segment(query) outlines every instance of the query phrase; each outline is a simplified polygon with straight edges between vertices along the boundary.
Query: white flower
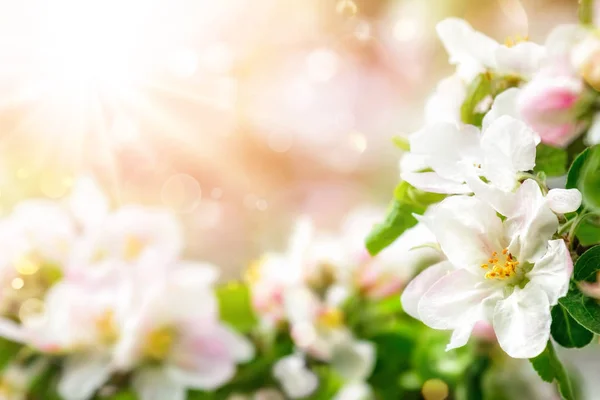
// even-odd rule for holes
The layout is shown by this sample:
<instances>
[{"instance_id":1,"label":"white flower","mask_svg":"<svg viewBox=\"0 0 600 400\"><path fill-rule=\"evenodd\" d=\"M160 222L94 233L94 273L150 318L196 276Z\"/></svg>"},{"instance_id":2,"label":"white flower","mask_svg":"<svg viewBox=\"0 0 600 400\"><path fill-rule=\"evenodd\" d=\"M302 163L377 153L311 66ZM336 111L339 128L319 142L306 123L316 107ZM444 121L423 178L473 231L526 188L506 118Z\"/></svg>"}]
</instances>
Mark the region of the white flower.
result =
<instances>
[{"instance_id":1,"label":"white flower","mask_svg":"<svg viewBox=\"0 0 600 400\"><path fill-rule=\"evenodd\" d=\"M318 377L306 367L304 357L300 354L293 354L279 360L273 367L273 376L278 380L287 396L293 399L305 397L314 392L318 386Z\"/></svg>"},{"instance_id":2,"label":"white flower","mask_svg":"<svg viewBox=\"0 0 600 400\"><path fill-rule=\"evenodd\" d=\"M475 126L466 125L460 126L448 123L438 123L428 126L410 136L411 152L423 156L432 171L416 172L402 172L402 178L417 188L430 192L454 194L465 194L474 191L464 182L472 175L484 177L494 186L504 191L512 191L517 185L519 172L531 170L535 164L537 136L525 123L509 116L502 116L489 124L482 134Z\"/></svg>"},{"instance_id":3,"label":"white flower","mask_svg":"<svg viewBox=\"0 0 600 400\"><path fill-rule=\"evenodd\" d=\"M478 74L490 69L502 74L511 74L529 77L537 70L545 57L545 48L527 41L518 41L514 44L509 41L508 45L501 45L494 40L483 34L474 30L466 21L456 18L449 18L438 23L436 29L440 38L450 57L450 63L457 65L457 74L463 79L468 82Z\"/></svg>"},{"instance_id":4,"label":"white flower","mask_svg":"<svg viewBox=\"0 0 600 400\"><path fill-rule=\"evenodd\" d=\"M455 74L446 78L439 82L433 94L428 99L425 106L425 122L429 124L437 122L461 123L461 107L466 97L467 89L465 83L459 76Z\"/></svg>"},{"instance_id":5,"label":"white flower","mask_svg":"<svg viewBox=\"0 0 600 400\"><path fill-rule=\"evenodd\" d=\"M435 235L448 260L423 272L407 288L402 298L405 309L433 328L454 330L448 349L459 347L466 343L477 321L486 321L492 324L500 345L510 356L517 358L532 358L544 350L550 333L550 307L566 294L572 266L570 255L563 240L549 240L558 227L557 218L544 202L538 186L532 181L527 181L515 195L522 200L520 212L510 216L503 222L492 208L477 198L462 196L450 197L431 209L422 219Z\"/></svg>"},{"instance_id":6,"label":"white flower","mask_svg":"<svg viewBox=\"0 0 600 400\"><path fill-rule=\"evenodd\" d=\"M374 398L373 393L369 385L363 382L354 382L343 386L336 394L333 400L370 400Z\"/></svg>"},{"instance_id":7,"label":"white flower","mask_svg":"<svg viewBox=\"0 0 600 400\"><path fill-rule=\"evenodd\" d=\"M133 313L124 329L124 339L117 344L115 363L122 369L136 368L132 384L142 400L161 399L184 399L187 388L214 390L227 382L234 376L237 363L249 361L253 356L253 347L247 340L219 321L217 302L212 290L217 274L211 267L192 263L167 264L164 270L169 272L163 275L155 285L143 288L139 296L141 307Z\"/></svg>"}]
</instances>

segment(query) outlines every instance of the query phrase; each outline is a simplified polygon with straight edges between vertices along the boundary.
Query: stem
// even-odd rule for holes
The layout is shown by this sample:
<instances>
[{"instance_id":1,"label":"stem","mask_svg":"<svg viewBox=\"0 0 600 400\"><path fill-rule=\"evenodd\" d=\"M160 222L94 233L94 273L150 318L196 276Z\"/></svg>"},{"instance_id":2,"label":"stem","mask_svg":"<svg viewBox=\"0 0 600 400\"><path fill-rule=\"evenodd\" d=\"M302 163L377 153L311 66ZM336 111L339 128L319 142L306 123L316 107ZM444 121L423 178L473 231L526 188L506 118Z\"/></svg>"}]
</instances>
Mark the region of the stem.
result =
<instances>
[{"instance_id":1,"label":"stem","mask_svg":"<svg viewBox=\"0 0 600 400\"><path fill-rule=\"evenodd\" d=\"M592 25L593 21L593 6L594 0L579 0L579 20L581 24L586 25Z\"/></svg>"}]
</instances>

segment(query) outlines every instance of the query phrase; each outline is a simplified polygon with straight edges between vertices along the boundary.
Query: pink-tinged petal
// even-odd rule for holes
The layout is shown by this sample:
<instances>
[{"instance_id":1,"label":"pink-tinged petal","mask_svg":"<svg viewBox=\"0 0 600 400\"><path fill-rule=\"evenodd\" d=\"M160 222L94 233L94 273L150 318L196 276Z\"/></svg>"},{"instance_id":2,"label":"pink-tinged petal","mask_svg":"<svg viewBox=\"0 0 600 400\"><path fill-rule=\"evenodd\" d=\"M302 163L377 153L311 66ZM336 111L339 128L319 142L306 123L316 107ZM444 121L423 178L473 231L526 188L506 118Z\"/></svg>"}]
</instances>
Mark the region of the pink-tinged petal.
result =
<instances>
[{"instance_id":1,"label":"pink-tinged petal","mask_svg":"<svg viewBox=\"0 0 600 400\"><path fill-rule=\"evenodd\" d=\"M475 325L471 334L479 339L485 340L491 342L496 342L497 340L493 327L493 325L486 321L478 321Z\"/></svg>"},{"instance_id":2,"label":"pink-tinged petal","mask_svg":"<svg viewBox=\"0 0 600 400\"><path fill-rule=\"evenodd\" d=\"M471 330L476 322L483 320L488 320L489 305L499 296L502 288L489 281L484 280L483 273L479 276L464 269L459 269L449 273L437 281L422 297L418 307L418 315L425 324L436 329L466 329ZM464 339L462 331L458 336Z\"/></svg>"},{"instance_id":3,"label":"pink-tinged petal","mask_svg":"<svg viewBox=\"0 0 600 400\"><path fill-rule=\"evenodd\" d=\"M404 290L401 297L402 306L405 312L414 318L419 319L418 310L418 306L420 301L423 296L437 281L455 269L449 261L443 261L424 270L411 281Z\"/></svg>"},{"instance_id":4,"label":"pink-tinged petal","mask_svg":"<svg viewBox=\"0 0 600 400\"><path fill-rule=\"evenodd\" d=\"M531 271L527 273L527 277L531 280L529 284L534 284L546 293L550 305L555 305L559 298L563 297L568 291L570 277L573 267L572 260L568 249L565 243L562 239L554 240L548 242L548 249L545 255L535 263Z\"/></svg>"},{"instance_id":5,"label":"pink-tinged petal","mask_svg":"<svg viewBox=\"0 0 600 400\"><path fill-rule=\"evenodd\" d=\"M544 349L550 336L550 327L551 323L550 306L546 293L534 284L530 283L523 289L515 287L514 292L504 300L498 301L494 310L493 325L501 348L510 356L514 358L531 358L540 354Z\"/></svg>"},{"instance_id":6,"label":"pink-tinged petal","mask_svg":"<svg viewBox=\"0 0 600 400\"><path fill-rule=\"evenodd\" d=\"M581 206L582 198L581 192L576 189L553 189L548 192L546 197L549 207L556 213L563 214L576 211Z\"/></svg>"},{"instance_id":7,"label":"pink-tinged petal","mask_svg":"<svg viewBox=\"0 0 600 400\"><path fill-rule=\"evenodd\" d=\"M132 385L138 395L140 400L185 400L187 392L183 383L176 381L173 377L169 376L165 369L158 367L148 367L142 369L134 375Z\"/></svg>"}]
</instances>

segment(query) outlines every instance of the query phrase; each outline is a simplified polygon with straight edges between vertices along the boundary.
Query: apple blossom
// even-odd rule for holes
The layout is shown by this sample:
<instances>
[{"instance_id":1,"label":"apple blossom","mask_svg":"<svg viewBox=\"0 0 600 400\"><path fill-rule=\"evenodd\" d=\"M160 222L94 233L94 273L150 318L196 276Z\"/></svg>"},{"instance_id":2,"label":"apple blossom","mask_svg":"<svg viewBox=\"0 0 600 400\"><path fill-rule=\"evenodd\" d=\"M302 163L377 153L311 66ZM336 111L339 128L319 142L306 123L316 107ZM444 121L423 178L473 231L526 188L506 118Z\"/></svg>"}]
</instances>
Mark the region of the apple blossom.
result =
<instances>
[{"instance_id":1,"label":"apple blossom","mask_svg":"<svg viewBox=\"0 0 600 400\"><path fill-rule=\"evenodd\" d=\"M273 376L278 380L287 396L293 399L305 397L312 393L317 389L319 381L317 376L307 368L302 354L293 354L277 361L273 368Z\"/></svg>"},{"instance_id":2,"label":"apple blossom","mask_svg":"<svg viewBox=\"0 0 600 400\"><path fill-rule=\"evenodd\" d=\"M550 240L558 225L557 219L549 208L531 209L527 203L521 203L522 214L513 216L502 221L491 207L477 198L462 196L454 196L446 199L420 218L433 232L448 260L430 268L419 275L407 288L402 298L405 310L433 328L454 330L448 349L459 347L466 343L475 324L480 321L486 321L492 324L500 345L510 356L517 358L531 358L539 354L545 347L550 334L550 307L556 304L558 299L566 294L573 262L563 240ZM523 199L529 201L540 189L527 184L521 187Z\"/></svg>"},{"instance_id":3,"label":"apple blossom","mask_svg":"<svg viewBox=\"0 0 600 400\"><path fill-rule=\"evenodd\" d=\"M504 191L511 191L517 187L520 172L533 169L535 162L537 135L521 121L504 114L491 122L482 133L475 126L467 125L460 126L449 123L437 123L426 127L410 136L411 152L423 156L432 171L412 172L402 172L401 177L415 187L429 192L456 194L467 194L473 191L465 181L473 174L485 178L494 186Z\"/></svg>"}]
</instances>

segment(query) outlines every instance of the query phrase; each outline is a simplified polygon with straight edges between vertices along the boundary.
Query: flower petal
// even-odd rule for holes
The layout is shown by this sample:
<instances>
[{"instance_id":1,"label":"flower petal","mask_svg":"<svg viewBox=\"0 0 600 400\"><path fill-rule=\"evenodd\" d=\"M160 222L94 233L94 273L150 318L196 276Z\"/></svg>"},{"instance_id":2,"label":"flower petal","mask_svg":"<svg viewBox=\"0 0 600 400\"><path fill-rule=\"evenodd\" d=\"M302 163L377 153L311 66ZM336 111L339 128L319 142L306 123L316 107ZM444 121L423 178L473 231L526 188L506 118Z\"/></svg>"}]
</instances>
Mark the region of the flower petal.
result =
<instances>
[{"instance_id":1,"label":"flower petal","mask_svg":"<svg viewBox=\"0 0 600 400\"><path fill-rule=\"evenodd\" d=\"M483 133L481 141L481 146L485 156L483 164L484 175L494 184L505 190L510 191L516 186L517 180L516 172L532 170L535 165L536 149L536 134L523 122L506 115L493 121Z\"/></svg>"},{"instance_id":2,"label":"flower petal","mask_svg":"<svg viewBox=\"0 0 600 400\"><path fill-rule=\"evenodd\" d=\"M458 268L471 268L478 272L482 263L489 258L493 251L498 251L502 249L504 233L501 221L494 209L477 198L468 196L450 196L437 205L428 210L425 215L419 218L431 231L435 236L448 260Z\"/></svg>"},{"instance_id":3,"label":"flower petal","mask_svg":"<svg viewBox=\"0 0 600 400\"><path fill-rule=\"evenodd\" d=\"M111 369L110 360L105 354L96 354L82 353L80 354L67 357L63 365L61 378L58 384L58 392L65 400L85 400L91 398L96 390L110 377Z\"/></svg>"},{"instance_id":4,"label":"flower petal","mask_svg":"<svg viewBox=\"0 0 600 400\"><path fill-rule=\"evenodd\" d=\"M402 307L406 313L414 318L419 319L418 310L419 303L424 294L440 279L455 269L449 261L443 261L424 270L411 281L404 290L401 296Z\"/></svg>"},{"instance_id":5,"label":"flower petal","mask_svg":"<svg viewBox=\"0 0 600 400\"><path fill-rule=\"evenodd\" d=\"M436 172L423 172L419 173L409 172L401 173L401 178L415 187L426 192L448 194L467 194L471 192L468 186L463 183L440 177Z\"/></svg>"},{"instance_id":6,"label":"flower petal","mask_svg":"<svg viewBox=\"0 0 600 400\"><path fill-rule=\"evenodd\" d=\"M553 189L548 192L546 197L549 207L556 213L563 214L576 211L580 207L582 200L582 195L580 191L576 189Z\"/></svg>"},{"instance_id":7,"label":"flower petal","mask_svg":"<svg viewBox=\"0 0 600 400\"><path fill-rule=\"evenodd\" d=\"M461 122L460 110L466 96L466 86L462 79L456 73L440 81L435 91L428 99L425 106L425 120L427 124L438 122L444 122L457 123Z\"/></svg>"},{"instance_id":8,"label":"flower petal","mask_svg":"<svg viewBox=\"0 0 600 400\"><path fill-rule=\"evenodd\" d=\"M562 239L554 240L548 242L548 250L544 256L534 264L533 269L526 275L530 280L530 284L534 284L542 289L548 297L548 301L550 305L555 305L559 299L568 293L569 281L573 268L573 263L569 252L565 243Z\"/></svg>"},{"instance_id":9,"label":"flower petal","mask_svg":"<svg viewBox=\"0 0 600 400\"><path fill-rule=\"evenodd\" d=\"M280 383L286 394L292 399L306 397L315 391L319 382L317 376L306 367L304 359L301 355L294 354L281 359L273 366L273 375Z\"/></svg>"},{"instance_id":10,"label":"flower petal","mask_svg":"<svg viewBox=\"0 0 600 400\"><path fill-rule=\"evenodd\" d=\"M336 394L333 400L369 400L373 399L373 394L371 389L367 383L361 382L352 382L343 386Z\"/></svg>"},{"instance_id":11,"label":"flower petal","mask_svg":"<svg viewBox=\"0 0 600 400\"><path fill-rule=\"evenodd\" d=\"M350 339L335 346L332 355L331 365L341 377L348 381L361 381L365 380L371 375L376 359L376 348L371 342L365 341L358 341Z\"/></svg>"},{"instance_id":12,"label":"flower petal","mask_svg":"<svg viewBox=\"0 0 600 400\"><path fill-rule=\"evenodd\" d=\"M144 368L135 374L133 380L132 385L137 393L140 400L162 400L166 399L173 400L185 400L186 396L186 389L184 385L176 381L168 375L162 368L155 367L153 368Z\"/></svg>"},{"instance_id":13,"label":"flower petal","mask_svg":"<svg viewBox=\"0 0 600 400\"><path fill-rule=\"evenodd\" d=\"M487 319L488 303L498 296L498 286L484 280L483 275L478 276L464 269L458 269L439 279L425 294L419 303L418 313L424 323L429 326L436 329L460 329L466 326L472 328L476 322ZM462 332L459 336L463 336Z\"/></svg>"},{"instance_id":14,"label":"flower petal","mask_svg":"<svg viewBox=\"0 0 600 400\"><path fill-rule=\"evenodd\" d=\"M482 72L486 68L495 68L495 51L499 45L496 41L481 33L474 30L466 21L456 18L448 18L438 23L436 27L437 33L450 57L450 63L459 65L459 73L463 79L469 80L476 74Z\"/></svg>"},{"instance_id":15,"label":"flower petal","mask_svg":"<svg viewBox=\"0 0 600 400\"><path fill-rule=\"evenodd\" d=\"M520 88L509 88L498 95L494 100L490 109L485 116L482 123L482 130L485 131L490 125L494 121L503 115L507 115L520 120L520 115L516 106L516 102L520 92Z\"/></svg>"},{"instance_id":16,"label":"flower petal","mask_svg":"<svg viewBox=\"0 0 600 400\"><path fill-rule=\"evenodd\" d=\"M534 284L530 283L523 289L515 287L514 292L507 298L498 302L494 310L493 323L494 329L501 347L508 355L514 358L531 358L540 354L545 348L550 335L551 318L550 313L550 307L546 293Z\"/></svg>"},{"instance_id":17,"label":"flower petal","mask_svg":"<svg viewBox=\"0 0 600 400\"><path fill-rule=\"evenodd\" d=\"M503 73L519 75L529 79L533 74L539 70L541 64L545 58L546 54L545 47L532 42L519 42L514 46L510 47L502 45L496 48L495 55L498 72Z\"/></svg>"}]
</instances>

